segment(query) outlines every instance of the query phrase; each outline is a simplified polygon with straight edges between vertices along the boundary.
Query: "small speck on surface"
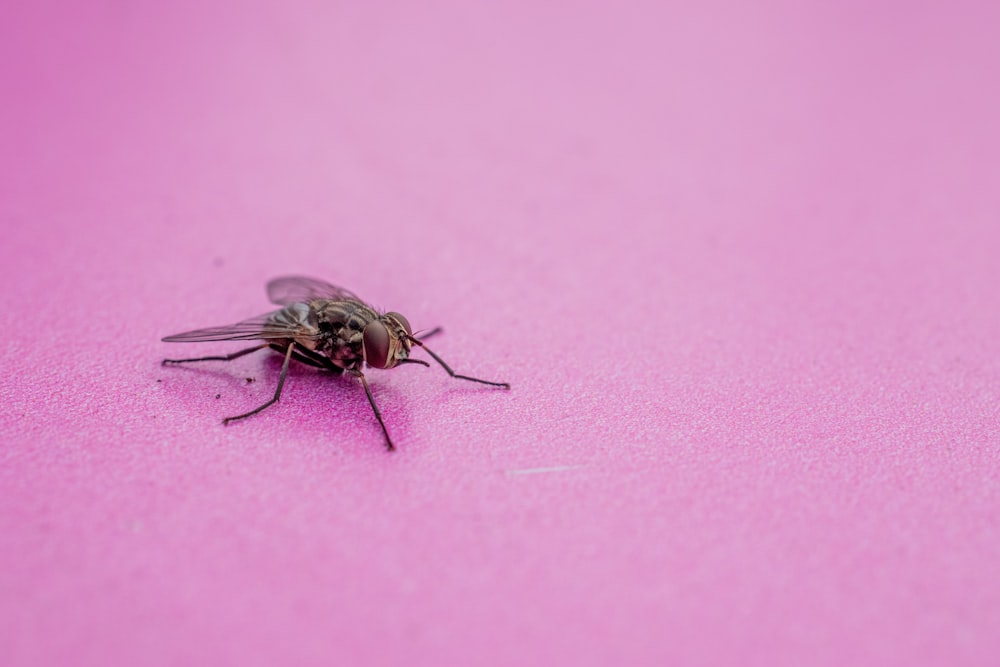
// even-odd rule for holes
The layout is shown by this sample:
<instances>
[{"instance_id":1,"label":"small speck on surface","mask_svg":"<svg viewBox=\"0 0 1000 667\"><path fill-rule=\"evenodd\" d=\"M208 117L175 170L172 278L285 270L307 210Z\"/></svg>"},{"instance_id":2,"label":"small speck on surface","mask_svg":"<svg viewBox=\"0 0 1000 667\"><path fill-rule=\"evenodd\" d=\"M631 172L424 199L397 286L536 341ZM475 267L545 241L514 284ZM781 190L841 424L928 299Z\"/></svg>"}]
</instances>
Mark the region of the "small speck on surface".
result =
<instances>
[{"instance_id":1,"label":"small speck on surface","mask_svg":"<svg viewBox=\"0 0 1000 667\"><path fill-rule=\"evenodd\" d=\"M527 475L560 472L577 469L583 467L578 465L567 465L563 466L558 466L531 468L506 470L505 473L512 476L519 475Z\"/></svg>"}]
</instances>

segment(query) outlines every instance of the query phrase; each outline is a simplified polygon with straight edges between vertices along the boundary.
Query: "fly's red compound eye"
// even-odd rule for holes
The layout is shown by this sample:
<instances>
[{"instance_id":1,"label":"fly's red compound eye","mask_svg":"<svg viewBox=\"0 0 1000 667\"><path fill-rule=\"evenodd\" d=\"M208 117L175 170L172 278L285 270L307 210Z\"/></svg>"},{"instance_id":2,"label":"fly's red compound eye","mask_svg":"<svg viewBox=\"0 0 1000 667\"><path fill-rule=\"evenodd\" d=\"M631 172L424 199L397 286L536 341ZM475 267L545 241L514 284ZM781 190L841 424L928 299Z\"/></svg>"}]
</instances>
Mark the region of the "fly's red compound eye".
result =
<instances>
[{"instance_id":1,"label":"fly's red compound eye","mask_svg":"<svg viewBox=\"0 0 1000 667\"><path fill-rule=\"evenodd\" d=\"M405 330L407 335L412 335L412 331L411 326L407 319L404 316L397 312L388 312L386 315L397 320L401 324Z\"/></svg>"},{"instance_id":2,"label":"fly's red compound eye","mask_svg":"<svg viewBox=\"0 0 1000 667\"><path fill-rule=\"evenodd\" d=\"M385 326L378 320L373 320L366 325L363 331L363 343L365 360L370 366L381 369L386 368L389 349L389 333Z\"/></svg>"}]
</instances>

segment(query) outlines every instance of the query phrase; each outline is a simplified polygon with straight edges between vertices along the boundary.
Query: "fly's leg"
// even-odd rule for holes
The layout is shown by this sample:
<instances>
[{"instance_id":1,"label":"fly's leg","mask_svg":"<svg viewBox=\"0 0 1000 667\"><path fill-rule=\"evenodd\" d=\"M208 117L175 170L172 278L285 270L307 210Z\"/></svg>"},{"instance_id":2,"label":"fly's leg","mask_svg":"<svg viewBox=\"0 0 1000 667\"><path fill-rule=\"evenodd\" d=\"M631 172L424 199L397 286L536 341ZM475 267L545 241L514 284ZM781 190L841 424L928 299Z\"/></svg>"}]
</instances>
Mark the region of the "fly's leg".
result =
<instances>
[{"instance_id":1,"label":"fly's leg","mask_svg":"<svg viewBox=\"0 0 1000 667\"><path fill-rule=\"evenodd\" d=\"M425 340L431 337L439 334L443 331L442 327L438 326L424 332L418 332L416 336L418 338L421 340Z\"/></svg>"},{"instance_id":2,"label":"fly's leg","mask_svg":"<svg viewBox=\"0 0 1000 667\"><path fill-rule=\"evenodd\" d=\"M429 364L425 361L417 359L409 358L405 358L407 359L403 359L396 361L397 365L408 364L415 364L422 365L429 368Z\"/></svg>"},{"instance_id":3,"label":"fly's leg","mask_svg":"<svg viewBox=\"0 0 1000 667\"><path fill-rule=\"evenodd\" d=\"M242 350L223 356L210 356L197 358L175 359L164 359L160 365L176 364L194 362L218 360L221 361L230 361L268 347L267 343Z\"/></svg>"},{"instance_id":4,"label":"fly's leg","mask_svg":"<svg viewBox=\"0 0 1000 667\"><path fill-rule=\"evenodd\" d=\"M231 417L225 418L222 423L226 424L255 415L279 400L286 377L289 364L296 344L292 341L288 346L280 373L278 384L273 398L255 409L246 413Z\"/></svg>"},{"instance_id":5,"label":"fly's leg","mask_svg":"<svg viewBox=\"0 0 1000 667\"><path fill-rule=\"evenodd\" d=\"M343 372L343 368L335 365L327 358L306 348L300 347L293 352L292 358L304 364L334 373L339 374Z\"/></svg>"},{"instance_id":6,"label":"fly's leg","mask_svg":"<svg viewBox=\"0 0 1000 667\"><path fill-rule=\"evenodd\" d=\"M446 362L431 350L419 340L411 337L410 340L417 345L423 348L452 378L465 380L479 383L487 385L510 389L509 383L488 381L455 373L446 363Z\"/></svg>"},{"instance_id":7,"label":"fly's leg","mask_svg":"<svg viewBox=\"0 0 1000 667\"><path fill-rule=\"evenodd\" d=\"M365 391L369 402L384 434L388 451L394 451L395 449L388 432L381 413L375 401L365 376L361 371L354 371L351 373L360 379Z\"/></svg>"}]
</instances>

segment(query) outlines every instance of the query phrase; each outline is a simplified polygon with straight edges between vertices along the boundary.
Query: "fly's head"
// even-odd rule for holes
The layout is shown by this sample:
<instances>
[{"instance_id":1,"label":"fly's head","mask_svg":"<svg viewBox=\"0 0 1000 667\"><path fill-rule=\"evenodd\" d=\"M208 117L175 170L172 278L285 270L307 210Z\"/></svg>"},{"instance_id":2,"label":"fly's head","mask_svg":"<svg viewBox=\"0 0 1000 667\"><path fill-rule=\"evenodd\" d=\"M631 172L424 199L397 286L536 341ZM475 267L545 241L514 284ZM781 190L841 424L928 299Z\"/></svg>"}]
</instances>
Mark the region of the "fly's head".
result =
<instances>
[{"instance_id":1,"label":"fly's head","mask_svg":"<svg viewBox=\"0 0 1000 667\"><path fill-rule=\"evenodd\" d=\"M373 320L366 325L363 332L363 352L365 361L370 367L382 369L392 368L408 358L411 346L412 331L409 323L405 317L395 312L389 312Z\"/></svg>"}]
</instances>

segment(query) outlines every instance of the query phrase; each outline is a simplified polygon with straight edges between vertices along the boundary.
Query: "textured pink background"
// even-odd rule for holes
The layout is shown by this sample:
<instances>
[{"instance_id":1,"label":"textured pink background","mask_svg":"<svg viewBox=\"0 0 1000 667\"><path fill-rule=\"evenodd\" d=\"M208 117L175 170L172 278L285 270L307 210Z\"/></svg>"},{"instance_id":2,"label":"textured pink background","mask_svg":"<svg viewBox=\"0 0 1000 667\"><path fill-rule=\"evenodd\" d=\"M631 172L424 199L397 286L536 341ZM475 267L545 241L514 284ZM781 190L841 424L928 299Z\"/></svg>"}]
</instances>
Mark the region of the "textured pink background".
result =
<instances>
[{"instance_id":1,"label":"textured pink background","mask_svg":"<svg viewBox=\"0 0 1000 667\"><path fill-rule=\"evenodd\" d=\"M993 665L1000 663L1000 252L1000 12L997 3L828 2L588 4L552 2L295 4L7 3L0 9L0 279L3 283L0 401L0 664L23 665L508 664L533 661L552 664ZM237 349L238 344L167 345L158 338L183 329L232 321L267 310L263 282L291 271L345 283L380 306L401 310L418 326L445 325L435 348L458 369L513 383L507 394L455 383L435 368L370 373L400 452L387 456L360 388L302 368L292 374L279 407L228 429L219 420L268 398L280 364L265 356L190 369L161 369L159 358Z\"/></svg>"}]
</instances>

